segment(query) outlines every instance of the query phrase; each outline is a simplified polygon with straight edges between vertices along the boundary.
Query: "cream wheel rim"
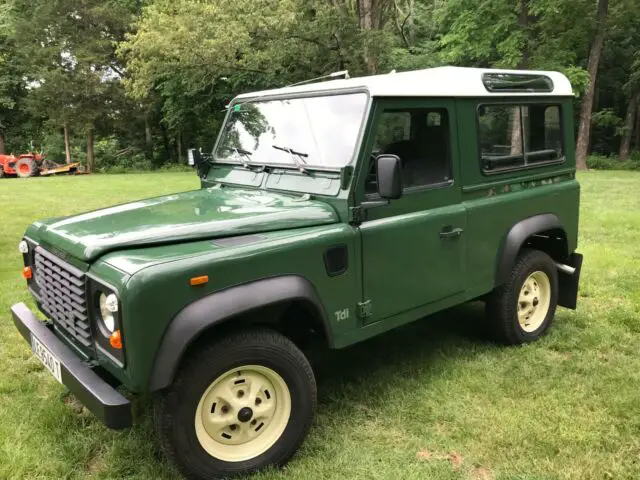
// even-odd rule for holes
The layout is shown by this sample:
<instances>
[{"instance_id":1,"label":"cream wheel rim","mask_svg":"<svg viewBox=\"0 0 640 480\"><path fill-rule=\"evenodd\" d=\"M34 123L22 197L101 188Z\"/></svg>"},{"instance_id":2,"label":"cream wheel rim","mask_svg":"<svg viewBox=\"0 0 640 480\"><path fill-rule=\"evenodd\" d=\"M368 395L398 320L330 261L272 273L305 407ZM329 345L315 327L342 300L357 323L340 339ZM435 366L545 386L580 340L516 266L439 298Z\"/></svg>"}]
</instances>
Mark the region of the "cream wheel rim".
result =
<instances>
[{"instance_id":1,"label":"cream wheel rim","mask_svg":"<svg viewBox=\"0 0 640 480\"><path fill-rule=\"evenodd\" d=\"M204 392L197 407L195 418L196 435L200 444L208 454L217 459L229 462L238 462L252 459L262 454L275 444L285 430L291 414L291 396L286 383L278 373L267 367L255 365L247 365L228 371L217 378Z\"/></svg>"},{"instance_id":2,"label":"cream wheel rim","mask_svg":"<svg viewBox=\"0 0 640 480\"><path fill-rule=\"evenodd\" d=\"M519 324L524 331L528 333L536 331L543 323L547 315L550 305L551 291L550 280L546 273L541 271L537 271L530 274L522 285L518 300L517 312Z\"/></svg>"}]
</instances>

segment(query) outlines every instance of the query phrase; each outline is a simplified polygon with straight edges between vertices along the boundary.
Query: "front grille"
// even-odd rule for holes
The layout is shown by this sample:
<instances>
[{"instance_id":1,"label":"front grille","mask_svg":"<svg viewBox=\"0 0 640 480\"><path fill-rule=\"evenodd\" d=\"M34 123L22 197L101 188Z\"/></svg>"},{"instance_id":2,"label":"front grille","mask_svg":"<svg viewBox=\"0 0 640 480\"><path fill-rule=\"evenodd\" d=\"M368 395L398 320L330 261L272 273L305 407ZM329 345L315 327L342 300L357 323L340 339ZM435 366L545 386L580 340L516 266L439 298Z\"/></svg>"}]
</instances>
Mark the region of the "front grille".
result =
<instances>
[{"instance_id":1,"label":"front grille","mask_svg":"<svg viewBox=\"0 0 640 480\"><path fill-rule=\"evenodd\" d=\"M40 247L37 247L35 253L35 279L39 289L40 300L42 309L54 322L60 328L79 343L86 347L91 346L91 335L87 312L86 289L86 276L83 272Z\"/></svg>"}]
</instances>

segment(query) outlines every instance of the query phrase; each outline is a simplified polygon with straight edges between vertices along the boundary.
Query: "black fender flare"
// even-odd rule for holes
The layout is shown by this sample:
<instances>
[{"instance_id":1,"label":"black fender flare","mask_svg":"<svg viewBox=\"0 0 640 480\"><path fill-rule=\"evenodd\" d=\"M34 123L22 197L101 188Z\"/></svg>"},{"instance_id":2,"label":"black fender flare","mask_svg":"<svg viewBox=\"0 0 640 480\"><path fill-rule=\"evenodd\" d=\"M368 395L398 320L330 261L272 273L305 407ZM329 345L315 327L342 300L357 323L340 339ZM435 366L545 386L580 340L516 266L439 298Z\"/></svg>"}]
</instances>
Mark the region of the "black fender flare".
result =
<instances>
[{"instance_id":1,"label":"black fender flare","mask_svg":"<svg viewBox=\"0 0 640 480\"><path fill-rule=\"evenodd\" d=\"M325 330L327 340L331 343L331 327L317 291L310 281L303 277L294 275L271 277L242 284L221 290L199 299L186 306L172 319L163 336L155 356L149 381L149 391L153 392L167 387L171 385L182 357L192 342L212 326L220 324L237 315L247 313L260 308L292 300L302 300L308 302L316 309Z\"/></svg>"},{"instance_id":2,"label":"black fender flare","mask_svg":"<svg viewBox=\"0 0 640 480\"><path fill-rule=\"evenodd\" d=\"M562 223L555 214L547 213L530 217L519 222L512 226L505 238L498 260L498 265L496 279L496 286L504 284L508 279L519 251L526 240L530 237L535 234L554 229L564 230Z\"/></svg>"}]
</instances>

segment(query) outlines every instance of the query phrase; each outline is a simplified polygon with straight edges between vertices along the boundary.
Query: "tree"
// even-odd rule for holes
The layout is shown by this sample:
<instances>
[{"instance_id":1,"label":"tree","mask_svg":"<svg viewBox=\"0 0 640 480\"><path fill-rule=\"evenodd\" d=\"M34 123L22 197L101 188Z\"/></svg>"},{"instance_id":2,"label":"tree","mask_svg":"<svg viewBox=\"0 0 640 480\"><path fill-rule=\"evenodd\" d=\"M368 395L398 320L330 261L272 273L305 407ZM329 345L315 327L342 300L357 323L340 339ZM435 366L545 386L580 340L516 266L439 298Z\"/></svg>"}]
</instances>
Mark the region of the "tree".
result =
<instances>
[{"instance_id":1,"label":"tree","mask_svg":"<svg viewBox=\"0 0 640 480\"><path fill-rule=\"evenodd\" d=\"M449 0L433 12L438 23L437 30L443 33L439 42L438 54L440 62L466 66L505 68L527 68L557 70L564 72L580 90L584 83L583 69L578 66L587 47L584 34L590 24L589 15L576 17L575 11L588 11L591 0L491 0L480 2L470 2L466 0Z\"/></svg>"},{"instance_id":2,"label":"tree","mask_svg":"<svg viewBox=\"0 0 640 480\"><path fill-rule=\"evenodd\" d=\"M379 72L379 62L380 52L375 49L376 40L379 36L375 34L384 28L390 8L396 3L389 0L357 0L357 11L359 27L365 36L363 44L362 54L366 69L368 74L375 74Z\"/></svg>"},{"instance_id":3,"label":"tree","mask_svg":"<svg viewBox=\"0 0 640 480\"><path fill-rule=\"evenodd\" d=\"M23 102L27 92L23 78L26 67L25 59L17 49L15 44L16 24L16 11L12 2L0 3L0 154L5 153L8 144L18 148L24 147L23 140L13 141L7 138L12 133L18 135L21 130L26 130L28 122L23 113Z\"/></svg>"},{"instance_id":4,"label":"tree","mask_svg":"<svg viewBox=\"0 0 640 480\"><path fill-rule=\"evenodd\" d=\"M117 43L122 40L134 17L137 2L133 0L49 0L45 1L15 0L20 9L21 16L18 28L21 33L19 48L34 60L34 69L29 72L29 82L32 86L29 98L29 106L32 116L43 118L50 128L61 129L64 133L66 162L70 161L70 152L69 138L72 131L81 132L86 136L88 169L93 168L93 135L96 120L109 114L115 96L124 94L118 87L123 69L118 63L115 53Z\"/></svg>"},{"instance_id":5,"label":"tree","mask_svg":"<svg viewBox=\"0 0 640 480\"><path fill-rule=\"evenodd\" d=\"M579 129L576 144L576 163L578 169L587 169L586 159L589 148L593 108L596 86L596 82L600 60L604 44L606 31L606 23L608 12L608 0L598 0L596 20L596 33L590 50L587 70L589 74L589 85L581 104Z\"/></svg>"},{"instance_id":6,"label":"tree","mask_svg":"<svg viewBox=\"0 0 640 480\"><path fill-rule=\"evenodd\" d=\"M22 149L33 140L38 144L45 139L59 158L88 160L89 167L99 167L107 141L114 162L126 155L146 159L146 165L158 166L180 160L186 146L211 147L224 115L224 107L238 93L282 86L346 69L352 76L449 64L484 67L560 70L571 79L576 95L584 92L582 105L578 157L580 162L590 147L596 152L627 157L640 141L640 110L634 60L640 38L640 1L622 0L609 4L607 0L261 0L249 2L229 0L0 0L0 150ZM520 150L516 134L512 147Z\"/></svg>"},{"instance_id":7,"label":"tree","mask_svg":"<svg viewBox=\"0 0 640 480\"><path fill-rule=\"evenodd\" d=\"M640 92L635 92L629 100L623 128L624 128L619 151L619 159L623 161L627 160L630 152L631 140L636 120L638 109L640 102Z\"/></svg>"}]
</instances>

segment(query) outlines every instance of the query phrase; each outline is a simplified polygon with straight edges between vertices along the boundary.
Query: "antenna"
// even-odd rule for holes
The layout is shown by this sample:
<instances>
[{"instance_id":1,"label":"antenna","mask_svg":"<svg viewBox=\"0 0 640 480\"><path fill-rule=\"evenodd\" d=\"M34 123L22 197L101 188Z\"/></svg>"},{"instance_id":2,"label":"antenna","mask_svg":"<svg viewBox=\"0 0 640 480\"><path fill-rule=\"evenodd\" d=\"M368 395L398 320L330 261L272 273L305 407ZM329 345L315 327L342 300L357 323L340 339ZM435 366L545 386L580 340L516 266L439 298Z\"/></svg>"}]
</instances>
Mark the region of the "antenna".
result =
<instances>
[{"instance_id":1,"label":"antenna","mask_svg":"<svg viewBox=\"0 0 640 480\"><path fill-rule=\"evenodd\" d=\"M333 79L336 78L341 77L344 79L349 79L350 77L347 69L342 71L335 72L325 75L306 80L292 84L286 86L289 87L296 86L314 82L318 80L321 80L329 78Z\"/></svg>"}]
</instances>

